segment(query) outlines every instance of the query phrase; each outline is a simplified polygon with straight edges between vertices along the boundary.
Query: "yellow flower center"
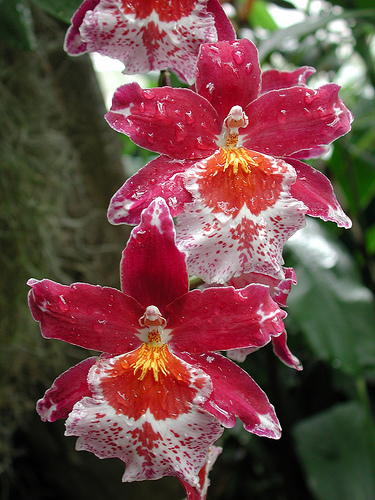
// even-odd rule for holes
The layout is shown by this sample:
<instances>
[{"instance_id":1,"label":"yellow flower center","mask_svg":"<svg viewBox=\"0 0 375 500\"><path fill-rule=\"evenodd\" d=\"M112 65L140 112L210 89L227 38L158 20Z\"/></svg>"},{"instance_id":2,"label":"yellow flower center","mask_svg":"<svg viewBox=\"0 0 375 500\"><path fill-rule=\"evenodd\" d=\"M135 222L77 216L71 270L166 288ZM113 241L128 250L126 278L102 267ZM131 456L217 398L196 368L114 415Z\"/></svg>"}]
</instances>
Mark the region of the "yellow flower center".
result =
<instances>
[{"instance_id":1,"label":"yellow flower center","mask_svg":"<svg viewBox=\"0 0 375 500\"><path fill-rule=\"evenodd\" d=\"M241 147L236 149L228 148L221 148L220 164L223 165L223 172L230 168L232 169L233 174L237 174L240 167L245 173L251 173L251 166L257 167L258 165L251 155L247 149Z\"/></svg>"}]
</instances>

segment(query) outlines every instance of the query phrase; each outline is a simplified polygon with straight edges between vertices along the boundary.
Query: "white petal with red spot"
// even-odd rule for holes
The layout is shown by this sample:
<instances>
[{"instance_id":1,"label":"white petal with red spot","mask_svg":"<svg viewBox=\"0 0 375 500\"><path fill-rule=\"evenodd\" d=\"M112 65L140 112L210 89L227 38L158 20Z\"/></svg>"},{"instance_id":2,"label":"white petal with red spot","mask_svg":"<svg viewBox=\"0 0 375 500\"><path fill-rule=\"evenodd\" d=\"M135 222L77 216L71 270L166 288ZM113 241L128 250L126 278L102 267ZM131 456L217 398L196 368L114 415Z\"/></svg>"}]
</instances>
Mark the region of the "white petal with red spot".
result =
<instances>
[{"instance_id":1,"label":"white petal with red spot","mask_svg":"<svg viewBox=\"0 0 375 500\"><path fill-rule=\"evenodd\" d=\"M134 361L139 355L134 351L126 355L108 359L102 358L90 372L88 378L93 397L87 397L76 403L66 423L66 435L79 436L76 449L89 451L101 458L118 457L126 463L126 470L122 481L129 481L160 478L166 475L173 475L195 487L199 482L198 474L206 462L208 450L212 443L221 436L223 429L215 418L201 408L212 389L210 378L201 370L193 367L173 356L171 372L159 384L155 380L151 369L141 381L138 371L134 376Z\"/></svg>"},{"instance_id":2,"label":"white petal with red spot","mask_svg":"<svg viewBox=\"0 0 375 500\"><path fill-rule=\"evenodd\" d=\"M240 160L238 165L231 160L223 167L221 150L211 157L202 161L186 172L185 185L187 189L193 196L193 202L185 205L185 211L177 219L177 243L180 249L187 253L189 273L199 276L207 282L224 283L233 277L245 272L259 272L281 279L283 275L282 264L282 250L287 239L305 224L306 205L290 196L290 186L295 182L296 176L295 170L284 161L245 150L247 154L258 161L261 167L250 165L248 171L246 165L241 163L240 149L233 149L235 161Z\"/></svg>"}]
</instances>

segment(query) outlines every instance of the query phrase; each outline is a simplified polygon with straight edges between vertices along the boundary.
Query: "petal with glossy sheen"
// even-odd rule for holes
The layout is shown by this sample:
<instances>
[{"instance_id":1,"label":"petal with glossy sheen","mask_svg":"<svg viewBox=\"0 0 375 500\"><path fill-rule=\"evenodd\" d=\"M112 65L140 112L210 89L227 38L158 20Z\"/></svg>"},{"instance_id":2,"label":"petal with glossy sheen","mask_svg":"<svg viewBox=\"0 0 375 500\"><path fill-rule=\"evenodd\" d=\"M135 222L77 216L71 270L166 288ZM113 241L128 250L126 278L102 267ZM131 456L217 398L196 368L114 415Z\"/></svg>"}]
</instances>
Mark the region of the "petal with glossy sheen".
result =
<instances>
[{"instance_id":1,"label":"petal with glossy sheen","mask_svg":"<svg viewBox=\"0 0 375 500\"><path fill-rule=\"evenodd\" d=\"M197 67L196 91L208 100L216 110L222 123L233 106L237 105L244 108L258 96L260 85L260 69L257 50L254 44L247 39L228 42L220 42L213 44L203 44L200 50Z\"/></svg>"},{"instance_id":2,"label":"petal with glossy sheen","mask_svg":"<svg viewBox=\"0 0 375 500\"><path fill-rule=\"evenodd\" d=\"M153 160L142 168L129 179L125 183L115 194L112 198L108 210L108 219L113 224L139 224L142 211L149 206L153 199L160 197L164 198L167 203L171 213L172 217L179 215L183 209L185 203L190 202L192 198L190 193L186 189L183 182L183 174L185 170L195 163L195 161L179 161L173 160L164 155L162 155Z\"/></svg>"},{"instance_id":3,"label":"petal with glossy sheen","mask_svg":"<svg viewBox=\"0 0 375 500\"><path fill-rule=\"evenodd\" d=\"M77 283L67 286L45 279L41 281L29 280L28 284L33 288L29 293L29 305L34 319L40 322L42 335L46 338L54 338L89 349L116 354L126 352L139 346L140 341L136 334L140 328L139 319L144 313L144 308L134 299L113 288L96 286L82 283Z\"/></svg>"},{"instance_id":4,"label":"petal with glossy sheen","mask_svg":"<svg viewBox=\"0 0 375 500\"><path fill-rule=\"evenodd\" d=\"M214 446L210 446L206 463L202 468L199 474L199 484L194 487L190 486L189 484L182 480L180 481L184 489L187 496L187 500L205 500L206 498L208 487L210 483L208 476L218 456L222 451L221 447Z\"/></svg>"},{"instance_id":5,"label":"petal with glossy sheen","mask_svg":"<svg viewBox=\"0 0 375 500\"><path fill-rule=\"evenodd\" d=\"M273 348L275 353L284 364L299 371L303 370L303 367L299 359L295 356L291 352L287 345L287 335L285 330L277 337L273 337L272 340Z\"/></svg>"},{"instance_id":6,"label":"petal with glossy sheen","mask_svg":"<svg viewBox=\"0 0 375 500\"><path fill-rule=\"evenodd\" d=\"M187 159L202 158L213 153L217 148L217 138L221 131L218 120L217 114L208 101L189 89L165 87L143 90L136 82L117 88L113 98L111 110L104 116L112 128L129 136L133 142L146 149L167 155L175 159Z\"/></svg>"},{"instance_id":7,"label":"petal with glossy sheen","mask_svg":"<svg viewBox=\"0 0 375 500\"><path fill-rule=\"evenodd\" d=\"M258 435L276 439L281 437L281 429L273 407L269 402L266 395L247 373L231 361L216 353L211 353L207 355L197 355L183 352L178 355L187 362L200 368L208 374L213 384L213 390L209 398L204 404L205 409L217 417L225 427L234 427L237 417L242 421L246 430Z\"/></svg>"},{"instance_id":8,"label":"petal with glossy sheen","mask_svg":"<svg viewBox=\"0 0 375 500\"><path fill-rule=\"evenodd\" d=\"M214 21L219 20L219 29L230 35L230 21L224 23L223 16L218 13L219 7L211 1L207 10L207 0L184 1L178 0L167 1L155 0L136 0L131 2L115 0L102 0L98 2L85 2L73 18L73 25L68 31L64 48L73 55L84 51L95 52L120 60L125 66L125 73L131 74L144 73L154 70L171 68L183 76L191 85L194 81L196 59L200 45L205 42L216 42L219 36Z\"/></svg>"},{"instance_id":9,"label":"petal with glossy sheen","mask_svg":"<svg viewBox=\"0 0 375 500\"><path fill-rule=\"evenodd\" d=\"M38 401L37 406L37 411L43 421L48 421L52 422L58 419L67 418L76 402L87 396L91 396L91 392L89 388L87 379L90 368L94 365L98 358L92 357L84 360L66 371L57 378L52 385L46 392L43 398Z\"/></svg>"},{"instance_id":10,"label":"petal with glossy sheen","mask_svg":"<svg viewBox=\"0 0 375 500\"><path fill-rule=\"evenodd\" d=\"M166 475L176 476L193 487L199 484L199 472L206 463L208 450L215 440L221 436L223 430L216 418L205 411L202 406L212 390L209 377L201 370L178 360L182 367L176 369L176 373L167 375L157 382L150 371L142 381L136 377L132 365L134 353L109 359L102 359L89 373L89 383L93 396L82 400L76 404L66 423L67 435L79 436L76 449L89 451L101 458L117 457L127 463L123 481L129 481L160 478Z\"/></svg>"},{"instance_id":11,"label":"petal with glossy sheen","mask_svg":"<svg viewBox=\"0 0 375 500\"><path fill-rule=\"evenodd\" d=\"M167 328L172 330L169 343L172 349L175 344L179 350L198 354L242 347L261 347L269 342L272 335L279 335L284 328L283 319L286 315L270 297L268 287L261 285L254 284L240 290L229 287L206 288L205 290L194 290L176 300L167 307L168 319Z\"/></svg>"},{"instance_id":12,"label":"petal with glossy sheen","mask_svg":"<svg viewBox=\"0 0 375 500\"><path fill-rule=\"evenodd\" d=\"M293 159L286 160L295 168L297 175L296 183L291 188L292 197L302 201L308 209L307 214L314 217L318 217L325 221L334 221L339 227L350 228L352 223L348 216L344 213L333 191L332 185L328 178L323 174L309 165Z\"/></svg>"},{"instance_id":13,"label":"petal with glossy sheen","mask_svg":"<svg viewBox=\"0 0 375 500\"><path fill-rule=\"evenodd\" d=\"M228 285L232 286L237 289L245 287L252 283L264 284L268 286L271 297L282 307L286 307L286 301L293 285L297 284L296 274L293 268L284 268L285 279L280 280L264 274L256 273L244 273L240 276L232 278L228 281Z\"/></svg>"},{"instance_id":14,"label":"petal with glossy sheen","mask_svg":"<svg viewBox=\"0 0 375 500\"><path fill-rule=\"evenodd\" d=\"M187 253L187 261L190 274L198 276L208 283L225 283L234 276L238 276L244 272L257 272L267 274L279 279L283 278L282 263L282 250L287 239L305 224L305 208L303 203L289 196L290 186L295 182L296 176L294 169L286 163L271 157L248 151L247 152L258 164L250 166L248 173L239 166L237 174L233 173L231 167L224 169L218 154L202 161L186 172L186 188L193 194L194 202L185 205L185 211L177 217L177 243L180 249Z\"/></svg>"},{"instance_id":15,"label":"petal with glossy sheen","mask_svg":"<svg viewBox=\"0 0 375 500\"><path fill-rule=\"evenodd\" d=\"M173 222L164 199L157 197L142 214L142 221L140 225L133 229L130 238L124 251L121 263L121 285L124 293L133 297L145 307L152 305L157 306L163 315L166 305L182 295L187 294L189 287L189 280L187 271L185 254L178 250L175 243L175 231Z\"/></svg>"},{"instance_id":16,"label":"petal with glossy sheen","mask_svg":"<svg viewBox=\"0 0 375 500\"><path fill-rule=\"evenodd\" d=\"M262 73L262 79L261 92L262 94L271 90L276 90L289 87L296 86L302 86L306 85L306 82L309 77L317 71L312 67L307 66L303 66L291 72L287 71L281 71L274 69L267 70Z\"/></svg>"},{"instance_id":17,"label":"petal with glossy sheen","mask_svg":"<svg viewBox=\"0 0 375 500\"><path fill-rule=\"evenodd\" d=\"M283 157L292 155L298 151L315 148L316 146L327 145L350 130L352 115L338 96L340 86L331 83L314 90L303 87L293 87L267 92L251 103L246 107L245 112L249 119L249 125L244 129L240 129L240 133L243 134L243 143L244 147L275 156Z\"/></svg>"}]
</instances>

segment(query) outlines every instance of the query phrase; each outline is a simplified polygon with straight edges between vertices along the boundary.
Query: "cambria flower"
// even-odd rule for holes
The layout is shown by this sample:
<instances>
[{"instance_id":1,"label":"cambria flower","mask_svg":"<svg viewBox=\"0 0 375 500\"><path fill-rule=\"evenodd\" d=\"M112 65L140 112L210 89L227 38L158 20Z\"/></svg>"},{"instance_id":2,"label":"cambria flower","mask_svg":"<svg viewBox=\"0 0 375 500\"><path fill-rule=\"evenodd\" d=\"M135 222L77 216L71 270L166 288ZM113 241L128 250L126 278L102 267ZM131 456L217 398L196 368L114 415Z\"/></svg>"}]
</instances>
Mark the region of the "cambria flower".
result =
<instances>
[{"instance_id":1,"label":"cambria flower","mask_svg":"<svg viewBox=\"0 0 375 500\"><path fill-rule=\"evenodd\" d=\"M266 72L261 76L256 47L247 39L202 45L197 65L195 90L167 87L143 90L135 83L122 86L116 91L107 120L114 129L127 135L140 146L162 154L128 180L112 198L108 211L108 218L113 223L137 224L142 210L158 195L167 201L173 216L177 218L177 245L186 252L189 272L209 283L223 283L245 272L265 274L280 280L284 278L282 252L286 240L305 224L305 214L336 222L339 226L350 227L351 223L340 207L329 181L324 175L299 160L321 153L322 148L350 130L351 115L338 96L339 87L332 83L313 90L306 86L306 80L313 70L305 66L293 72Z\"/></svg>"},{"instance_id":2,"label":"cambria flower","mask_svg":"<svg viewBox=\"0 0 375 500\"><path fill-rule=\"evenodd\" d=\"M145 73L154 70L171 68L191 85L194 81L196 61L200 45L205 42L215 42L219 40L231 40L236 37L233 27L223 11L219 0L85 0L73 16L72 23L66 35L64 48L71 55L79 55L86 52L98 52L103 55L120 60L125 66L124 73L130 74Z\"/></svg>"},{"instance_id":3,"label":"cambria flower","mask_svg":"<svg viewBox=\"0 0 375 500\"><path fill-rule=\"evenodd\" d=\"M272 405L257 384L235 363L217 352L241 348L259 348L283 332L285 314L271 297L267 285L252 284L238 290L233 287L211 287L203 291L196 289L190 291L185 254L176 247L174 224L165 201L157 197L142 214L141 222L132 232L121 260L121 290L81 283L65 286L46 279L30 281L29 304L34 319L40 323L42 335L103 353L83 361L60 375L38 403L37 410L43 420L66 419L66 435L78 436L77 449L90 451L101 458L119 457L126 465L123 481L154 479L167 475L175 476L182 482L189 499L204 499L208 483L208 473L221 449L212 444L222 435L223 427L233 427L238 416L246 430L261 436L276 438L280 437L280 427Z\"/></svg>"}]
</instances>

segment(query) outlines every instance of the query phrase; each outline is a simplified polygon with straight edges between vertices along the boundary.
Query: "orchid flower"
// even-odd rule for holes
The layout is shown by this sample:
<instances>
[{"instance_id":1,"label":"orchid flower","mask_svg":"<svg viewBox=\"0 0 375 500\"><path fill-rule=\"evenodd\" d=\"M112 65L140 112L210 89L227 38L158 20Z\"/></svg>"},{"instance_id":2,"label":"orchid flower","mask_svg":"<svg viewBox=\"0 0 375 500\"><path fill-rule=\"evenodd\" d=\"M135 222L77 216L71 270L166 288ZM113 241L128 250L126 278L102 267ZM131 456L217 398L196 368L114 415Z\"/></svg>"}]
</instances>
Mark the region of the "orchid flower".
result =
<instances>
[{"instance_id":1,"label":"orchid flower","mask_svg":"<svg viewBox=\"0 0 375 500\"><path fill-rule=\"evenodd\" d=\"M261 89L261 74L256 47L247 39L202 45L197 66L195 92L189 89L167 87L143 90L135 83L122 86L115 93L111 109L105 118L114 129L127 135L140 146L162 154L129 179L112 198L108 211L108 218L113 223L137 224L142 210L158 195L167 201L173 216L177 218L177 245L186 252L189 272L209 283L225 283L234 276L254 272L269 275L279 280L284 278L282 252L286 240L305 224L305 214L336 222L339 226L350 227L351 223L340 207L329 181L324 175L298 159L316 154L326 145L350 130L351 115L338 96L339 87L332 83L312 91L304 83L312 69L304 68L292 73L265 74L265 89Z\"/></svg>"},{"instance_id":2,"label":"orchid flower","mask_svg":"<svg viewBox=\"0 0 375 500\"><path fill-rule=\"evenodd\" d=\"M73 16L72 23L66 35L64 48L71 55L79 55L86 52L98 52L103 55L120 60L125 66L124 73L130 74L145 73L155 70L172 68L190 84L194 83L196 61L200 45L205 42L214 42L225 39L230 40L235 39L235 33L218 0L85 0Z\"/></svg>"},{"instance_id":3,"label":"orchid flower","mask_svg":"<svg viewBox=\"0 0 375 500\"><path fill-rule=\"evenodd\" d=\"M267 285L251 284L241 289L221 287L190 291L185 255L176 247L174 224L165 201L157 197L143 213L140 225L133 229L121 260L121 290L80 283L67 286L48 280L30 280L29 306L35 320L40 322L42 335L103 353L100 357L90 357L62 374L38 403L37 410L43 420L66 419L66 435L78 436L77 449L90 451L101 458L117 457L127 463L123 481L154 479L167 475L177 476L191 499L203 499L208 485L207 474L220 450L212 444L222 435L223 427L233 427L238 416L246 430L261 436L276 438L280 437L280 427L273 408L264 393L243 369L216 351L243 348L259 348L283 332L285 314L271 297Z\"/></svg>"}]
</instances>

